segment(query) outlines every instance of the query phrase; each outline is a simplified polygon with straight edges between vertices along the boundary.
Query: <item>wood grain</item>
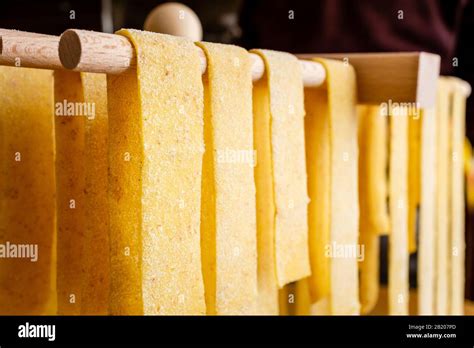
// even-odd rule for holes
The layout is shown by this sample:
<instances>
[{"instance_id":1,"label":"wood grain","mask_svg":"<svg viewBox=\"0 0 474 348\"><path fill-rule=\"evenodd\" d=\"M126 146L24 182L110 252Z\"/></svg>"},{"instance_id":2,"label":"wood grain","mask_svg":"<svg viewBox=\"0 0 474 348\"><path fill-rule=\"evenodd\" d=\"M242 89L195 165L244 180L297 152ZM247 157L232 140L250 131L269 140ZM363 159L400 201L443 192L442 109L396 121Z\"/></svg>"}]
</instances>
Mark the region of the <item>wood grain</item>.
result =
<instances>
[{"instance_id":1,"label":"wood grain","mask_svg":"<svg viewBox=\"0 0 474 348\"><path fill-rule=\"evenodd\" d=\"M440 56L424 52L401 52L399 53L364 53L314 54L298 54L298 58L307 59L318 57L322 57L347 61L355 68L357 75L358 101L362 104L377 104L385 102L417 102L421 108L434 106L436 94L436 82L439 75Z\"/></svg>"},{"instance_id":2,"label":"wood grain","mask_svg":"<svg viewBox=\"0 0 474 348\"><path fill-rule=\"evenodd\" d=\"M0 29L0 65L37 68L46 69L61 69L63 68L58 55L58 49L59 37L48 35L33 33L4 29Z\"/></svg>"}]
</instances>

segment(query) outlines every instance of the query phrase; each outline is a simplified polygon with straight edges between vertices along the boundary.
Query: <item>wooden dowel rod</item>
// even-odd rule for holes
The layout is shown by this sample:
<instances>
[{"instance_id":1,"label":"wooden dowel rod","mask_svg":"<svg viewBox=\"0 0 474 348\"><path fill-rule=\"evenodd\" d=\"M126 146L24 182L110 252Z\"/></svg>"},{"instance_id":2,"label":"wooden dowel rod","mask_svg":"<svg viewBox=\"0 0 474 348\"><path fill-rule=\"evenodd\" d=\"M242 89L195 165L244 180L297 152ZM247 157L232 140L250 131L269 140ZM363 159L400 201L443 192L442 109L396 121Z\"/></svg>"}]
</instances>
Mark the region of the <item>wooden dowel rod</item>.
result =
<instances>
[{"instance_id":1,"label":"wooden dowel rod","mask_svg":"<svg viewBox=\"0 0 474 348\"><path fill-rule=\"evenodd\" d=\"M90 31L71 29L64 32L61 36L59 44L59 56L61 61L65 68L74 70L99 73L118 74L122 73L134 68L136 64L136 59L134 50L129 40L122 36L113 34L101 33ZM320 64L306 61L300 61L301 65L304 85L308 87L317 86L321 85L325 79L325 70ZM258 55L250 53L252 64L252 77L254 81L258 80L264 75L265 69L262 59ZM200 48L196 47L198 51L201 63L201 72L205 73L207 65L206 57L204 53Z\"/></svg>"},{"instance_id":2,"label":"wooden dowel rod","mask_svg":"<svg viewBox=\"0 0 474 348\"><path fill-rule=\"evenodd\" d=\"M37 68L46 69L63 69L62 65L59 59L58 53L59 37L55 36L33 33L4 29L0 29L0 65Z\"/></svg>"},{"instance_id":3,"label":"wooden dowel rod","mask_svg":"<svg viewBox=\"0 0 474 348\"><path fill-rule=\"evenodd\" d=\"M104 33L82 30L67 30L60 36L59 47L59 56L63 66L68 69L77 71L112 74L119 74L135 67L136 63L136 58L134 54L134 50L128 39L119 35Z\"/></svg>"}]
</instances>

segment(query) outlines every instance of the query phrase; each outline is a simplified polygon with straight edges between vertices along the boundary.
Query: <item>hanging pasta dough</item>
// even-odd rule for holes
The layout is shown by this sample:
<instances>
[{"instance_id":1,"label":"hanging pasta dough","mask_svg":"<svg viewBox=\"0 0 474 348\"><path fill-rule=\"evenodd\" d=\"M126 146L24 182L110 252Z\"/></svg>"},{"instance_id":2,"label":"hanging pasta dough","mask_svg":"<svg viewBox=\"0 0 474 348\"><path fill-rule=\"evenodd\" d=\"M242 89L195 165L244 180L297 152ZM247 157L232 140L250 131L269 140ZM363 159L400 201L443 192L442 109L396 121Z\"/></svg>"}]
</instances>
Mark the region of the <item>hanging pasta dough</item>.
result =
<instances>
[{"instance_id":1,"label":"hanging pasta dough","mask_svg":"<svg viewBox=\"0 0 474 348\"><path fill-rule=\"evenodd\" d=\"M435 291L435 254L436 188L437 175L436 171L437 131L437 123L435 107L421 110L421 166L420 170L421 174L420 193L420 233L419 238L417 276L418 292L418 313L424 315L431 315L435 313L434 305Z\"/></svg>"},{"instance_id":2,"label":"hanging pasta dough","mask_svg":"<svg viewBox=\"0 0 474 348\"><path fill-rule=\"evenodd\" d=\"M450 153L450 149L449 145L450 141L449 120L450 116L450 100L451 86L448 79L440 78L438 82L437 115L437 152L436 215L436 243L435 248L436 252L435 265L436 272L435 303L436 314L440 314L445 315L449 313L449 296L448 292L450 255L449 236L449 218L448 211L450 195L449 177L451 169Z\"/></svg>"},{"instance_id":3,"label":"hanging pasta dough","mask_svg":"<svg viewBox=\"0 0 474 348\"><path fill-rule=\"evenodd\" d=\"M84 161L85 129L85 117L75 114L75 104L84 102L80 73L59 70L54 72L54 91L56 110L55 125L56 147L57 207L57 263L58 315L75 315L80 314L82 277L85 272L82 255L82 251L84 247L85 222L86 218L85 208L85 165Z\"/></svg>"},{"instance_id":4,"label":"hanging pasta dough","mask_svg":"<svg viewBox=\"0 0 474 348\"><path fill-rule=\"evenodd\" d=\"M55 126L57 157L56 163L58 218L58 314L66 315L81 314L108 314L109 275L108 211L107 188L107 126L106 75L81 73L66 71L54 71L55 89Z\"/></svg>"},{"instance_id":5,"label":"hanging pasta dough","mask_svg":"<svg viewBox=\"0 0 474 348\"><path fill-rule=\"evenodd\" d=\"M106 75L100 74L81 73L81 79L85 104L83 108L88 108L85 125L85 143L84 156L86 172L85 181L85 209L86 217L83 256L84 272L81 283L81 314L90 315L108 315L108 302L110 277L109 270L110 266L109 255L108 190L108 159L107 148L108 140L107 97Z\"/></svg>"},{"instance_id":6,"label":"hanging pasta dough","mask_svg":"<svg viewBox=\"0 0 474 348\"><path fill-rule=\"evenodd\" d=\"M389 238L388 259L389 268L388 271L388 305L389 314L402 315L408 314L409 294L409 263L408 240L408 217L407 213L408 195L408 162L407 158L408 152L408 119L409 115L405 109L400 109L398 114L389 115L390 119L390 138L389 173L389 206L391 226Z\"/></svg>"},{"instance_id":7,"label":"hanging pasta dough","mask_svg":"<svg viewBox=\"0 0 474 348\"><path fill-rule=\"evenodd\" d=\"M201 175L203 148L203 91L199 57L194 44L186 39L134 30L122 30L117 33L132 40L137 56L137 71L108 77L109 133L109 194L111 261L111 277L110 310L112 314L205 314L204 290L201 269L200 235Z\"/></svg>"},{"instance_id":8,"label":"hanging pasta dough","mask_svg":"<svg viewBox=\"0 0 474 348\"><path fill-rule=\"evenodd\" d=\"M359 180L360 230L359 243L364 249L364 257L360 263L360 291L361 313L365 314L371 311L377 302L379 289L379 260L380 246L379 235L388 233L389 227L389 219L387 209L387 144L387 117L380 114L380 107L372 105L362 105L358 107L359 127Z\"/></svg>"},{"instance_id":9,"label":"hanging pasta dough","mask_svg":"<svg viewBox=\"0 0 474 348\"><path fill-rule=\"evenodd\" d=\"M255 186L253 168L254 158L253 147L252 92L251 63L248 53L243 49L235 46L206 43L198 43L207 56L207 73L205 80L204 135L206 150L204 154L202 196L201 230L203 270L207 310L207 314L255 314L257 309L257 244Z\"/></svg>"},{"instance_id":10,"label":"hanging pasta dough","mask_svg":"<svg viewBox=\"0 0 474 348\"><path fill-rule=\"evenodd\" d=\"M11 67L0 67L0 230L0 315L56 315L56 245L55 180L54 165L55 157L54 136L53 71Z\"/></svg>"},{"instance_id":11,"label":"hanging pasta dough","mask_svg":"<svg viewBox=\"0 0 474 348\"><path fill-rule=\"evenodd\" d=\"M295 292L295 315L311 315L311 299L310 295L308 278L296 281L294 286Z\"/></svg>"},{"instance_id":12,"label":"hanging pasta dough","mask_svg":"<svg viewBox=\"0 0 474 348\"><path fill-rule=\"evenodd\" d=\"M310 199L308 207L308 226L311 272L309 279L309 285L312 303L318 302L324 299L329 299L330 291L330 259L326 254L326 246L330 244L331 213L331 165L330 160L331 156L330 123L328 99L328 88L306 88L305 93L305 107L306 113L305 124L306 155L308 179L308 191Z\"/></svg>"},{"instance_id":13,"label":"hanging pasta dough","mask_svg":"<svg viewBox=\"0 0 474 348\"><path fill-rule=\"evenodd\" d=\"M253 52L260 55L265 63L268 84L267 89L268 97L263 93L259 96L269 101L271 154L262 155L271 157L275 211L274 230L274 244L277 282L280 288L291 282L307 277L310 273L308 245L307 208L308 201L306 175L304 136L304 112L303 85L300 67L297 58L287 53L264 50L254 50ZM255 130L256 134L267 136L264 128ZM268 117L258 114L253 117L257 119ZM255 108L253 110L262 112L265 108ZM254 100L254 103L263 103L267 101ZM256 125L267 126L257 122ZM261 186L257 190L265 190ZM266 240L271 242L270 237ZM272 259L268 257L267 262Z\"/></svg>"},{"instance_id":14,"label":"hanging pasta dough","mask_svg":"<svg viewBox=\"0 0 474 348\"><path fill-rule=\"evenodd\" d=\"M417 241L418 211L418 207L420 203L420 197L421 163L421 110L417 109L411 112L408 123L408 137L409 141L408 166L408 247L409 253L414 253L417 249Z\"/></svg>"},{"instance_id":15,"label":"hanging pasta dough","mask_svg":"<svg viewBox=\"0 0 474 348\"><path fill-rule=\"evenodd\" d=\"M320 301L329 295L331 314L359 314L359 299L357 253L359 220L358 183L358 158L355 72L352 66L342 62L323 59L315 59L326 68L326 84L316 89L307 89L305 98L308 121L306 122L308 175L310 200L309 231L312 273L310 284L314 300ZM337 254L340 248L353 250L352 254L342 256ZM322 266L318 265L322 261Z\"/></svg>"},{"instance_id":16,"label":"hanging pasta dough","mask_svg":"<svg viewBox=\"0 0 474 348\"><path fill-rule=\"evenodd\" d=\"M464 314L465 261L465 224L464 226L465 216L464 180L463 171L464 167L463 160L463 154L465 127L465 119L466 97L462 87L465 82L455 78L450 78L453 85L452 104L452 115L450 120L451 142L451 154L450 152L451 165L450 188L451 192L450 207L449 211L450 215L451 260L450 269L451 273L449 290L451 302L450 309L450 314L459 315Z\"/></svg>"},{"instance_id":17,"label":"hanging pasta dough","mask_svg":"<svg viewBox=\"0 0 474 348\"><path fill-rule=\"evenodd\" d=\"M258 300L257 309L259 314L264 315L277 315L279 312L279 288L276 273L275 248L275 208L273 178L271 143L271 119L267 77L266 76L255 83L253 87L254 142L254 146L257 157L255 169L257 216L258 290Z\"/></svg>"}]
</instances>

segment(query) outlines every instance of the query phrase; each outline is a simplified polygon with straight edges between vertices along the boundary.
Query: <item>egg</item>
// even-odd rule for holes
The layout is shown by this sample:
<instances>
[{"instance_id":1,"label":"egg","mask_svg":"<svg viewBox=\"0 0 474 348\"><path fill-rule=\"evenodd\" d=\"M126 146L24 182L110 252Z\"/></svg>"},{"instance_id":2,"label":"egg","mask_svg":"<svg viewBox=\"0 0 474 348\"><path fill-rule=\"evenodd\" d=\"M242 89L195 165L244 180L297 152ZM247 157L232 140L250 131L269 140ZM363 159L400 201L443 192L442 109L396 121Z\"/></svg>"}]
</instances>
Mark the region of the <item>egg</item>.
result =
<instances>
[{"instance_id":1,"label":"egg","mask_svg":"<svg viewBox=\"0 0 474 348\"><path fill-rule=\"evenodd\" d=\"M173 2L169 2L155 7L146 18L144 26L144 30L154 32L189 38L194 41L202 41L202 25L196 13L190 8L182 4Z\"/></svg>"}]
</instances>

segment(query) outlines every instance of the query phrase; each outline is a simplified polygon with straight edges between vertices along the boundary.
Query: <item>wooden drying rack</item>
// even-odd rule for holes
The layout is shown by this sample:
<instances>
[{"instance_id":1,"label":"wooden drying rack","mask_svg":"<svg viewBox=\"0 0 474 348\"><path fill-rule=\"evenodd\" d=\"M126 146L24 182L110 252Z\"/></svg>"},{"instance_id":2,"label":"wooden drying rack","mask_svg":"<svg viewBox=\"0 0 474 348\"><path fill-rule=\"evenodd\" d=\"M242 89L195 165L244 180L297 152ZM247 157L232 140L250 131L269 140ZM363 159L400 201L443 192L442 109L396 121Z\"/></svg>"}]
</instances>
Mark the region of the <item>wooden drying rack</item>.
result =
<instances>
[{"instance_id":1,"label":"wooden drying rack","mask_svg":"<svg viewBox=\"0 0 474 348\"><path fill-rule=\"evenodd\" d=\"M66 30L60 37L5 29L0 29L0 65L28 67L46 69L70 69L76 71L112 74L120 74L134 69L136 64L135 52L130 40L120 35L73 29ZM430 107L434 105L436 94L436 82L439 75L440 56L423 52L412 53L379 53L327 55L317 54L305 54L299 55L303 79L305 87L314 87L322 85L326 78L325 70L321 64L307 60L317 56L346 60L357 70L358 98L360 103L377 104L384 102L417 102L420 107ZM252 64L252 77L255 82L264 76L265 69L263 61L258 55L250 53ZM200 57L202 74L206 72L207 62L204 52L196 46ZM470 94L470 86L466 83L465 94Z\"/></svg>"}]
</instances>

